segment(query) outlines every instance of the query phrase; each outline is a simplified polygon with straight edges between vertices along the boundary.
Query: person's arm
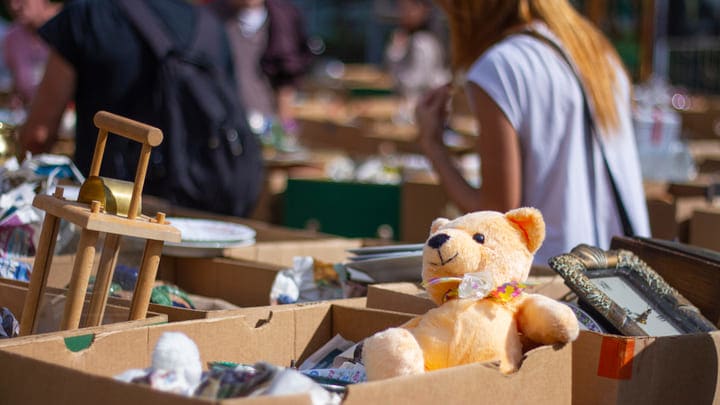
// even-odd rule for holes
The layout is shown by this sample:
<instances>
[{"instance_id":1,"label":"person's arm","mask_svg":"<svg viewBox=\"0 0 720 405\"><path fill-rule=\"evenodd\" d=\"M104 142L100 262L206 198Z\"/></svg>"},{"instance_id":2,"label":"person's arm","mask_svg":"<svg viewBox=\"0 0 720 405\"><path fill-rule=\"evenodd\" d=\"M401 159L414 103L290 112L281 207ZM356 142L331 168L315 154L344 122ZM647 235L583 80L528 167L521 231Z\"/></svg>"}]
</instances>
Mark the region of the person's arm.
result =
<instances>
[{"instance_id":1,"label":"person's arm","mask_svg":"<svg viewBox=\"0 0 720 405\"><path fill-rule=\"evenodd\" d=\"M40 153L48 151L57 138L58 131L64 110L73 97L76 83L76 73L73 67L56 52L51 49L45 73L34 98L26 121L19 131L20 158L24 156L25 150L34 153Z\"/></svg>"},{"instance_id":2,"label":"person's arm","mask_svg":"<svg viewBox=\"0 0 720 405\"><path fill-rule=\"evenodd\" d=\"M522 195L522 168L521 153L518 135L507 117L493 99L477 85L469 82L468 89L471 109L478 122L480 133L478 137L477 150L481 159L481 166L482 184L481 188L483 209L493 209L503 212L520 207Z\"/></svg>"},{"instance_id":3,"label":"person's arm","mask_svg":"<svg viewBox=\"0 0 720 405\"><path fill-rule=\"evenodd\" d=\"M427 93L418 104L416 111L416 121L418 125L420 145L439 177L442 185L452 201L464 212L483 210L494 210L503 212L519 206L521 197L521 173L520 150L516 132L505 116L493 100L476 85L470 84L468 93L472 110L481 129L476 146L481 158L481 167L482 185L480 189L471 186L462 175L442 142L442 133L447 116L446 107L450 94L450 86L443 86Z\"/></svg>"}]
</instances>

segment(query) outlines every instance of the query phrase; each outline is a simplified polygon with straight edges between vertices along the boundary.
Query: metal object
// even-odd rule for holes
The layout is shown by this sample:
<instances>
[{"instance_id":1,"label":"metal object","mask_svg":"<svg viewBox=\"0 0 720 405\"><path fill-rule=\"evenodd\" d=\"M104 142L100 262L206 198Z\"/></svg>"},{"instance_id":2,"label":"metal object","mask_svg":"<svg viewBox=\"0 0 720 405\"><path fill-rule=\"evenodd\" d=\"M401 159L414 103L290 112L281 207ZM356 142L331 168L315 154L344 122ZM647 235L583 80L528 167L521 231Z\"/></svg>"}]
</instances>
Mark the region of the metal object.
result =
<instances>
[{"instance_id":1,"label":"metal object","mask_svg":"<svg viewBox=\"0 0 720 405\"><path fill-rule=\"evenodd\" d=\"M0 120L0 158L9 157L15 155L16 147L15 134L16 126Z\"/></svg>"},{"instance_id":2,"label":"metal object","mask_svg":"<svg viewBox=\"0 0 720 405\"><path fill-rule=\"evenodd\" d=\"M89 176L82 185L78 197L78 202L90 204L93 201L99 201L106 212L108 213L127 217L130 209L130 203L132 198L134 183L126 181L98 176ZM137 209L135 216L141 216L141 203L137 205ZM142 198L138 195L138 199Z\"/></svg>"}]
</instances>

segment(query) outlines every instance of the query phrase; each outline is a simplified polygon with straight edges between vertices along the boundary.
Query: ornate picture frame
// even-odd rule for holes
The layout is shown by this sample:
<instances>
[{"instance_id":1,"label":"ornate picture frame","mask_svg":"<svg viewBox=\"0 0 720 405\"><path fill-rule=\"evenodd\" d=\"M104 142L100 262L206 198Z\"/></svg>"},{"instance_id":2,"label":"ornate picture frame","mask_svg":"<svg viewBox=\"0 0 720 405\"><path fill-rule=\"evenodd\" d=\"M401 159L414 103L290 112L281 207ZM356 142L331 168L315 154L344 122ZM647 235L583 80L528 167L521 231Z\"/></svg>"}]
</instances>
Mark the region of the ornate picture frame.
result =
<instances>
[{"instance_id":1,"label":"ornate picture frame","mask_svg":"<svg viewBox=\"0 0 720 405\"><path fill-rule=\"evenodd\" d=\"M553 257L549 262L550 267L560 275L571 290L582 300L603 317L621 333L630 336L665 336L713 331L718 329L701 314L697 308L670 286L651 268L631 252L624 250L604 250L584 244L576 247L569 253Z\"/></svg>"}]
</instances>

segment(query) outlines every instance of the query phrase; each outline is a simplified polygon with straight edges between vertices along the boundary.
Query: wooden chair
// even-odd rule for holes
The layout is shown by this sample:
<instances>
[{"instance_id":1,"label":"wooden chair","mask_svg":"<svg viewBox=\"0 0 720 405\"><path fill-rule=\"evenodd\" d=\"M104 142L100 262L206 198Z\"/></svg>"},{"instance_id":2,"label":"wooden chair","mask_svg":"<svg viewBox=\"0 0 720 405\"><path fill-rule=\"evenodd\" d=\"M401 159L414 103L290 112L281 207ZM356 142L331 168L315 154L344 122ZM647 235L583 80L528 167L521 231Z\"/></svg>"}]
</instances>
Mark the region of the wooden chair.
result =
<instances>
[{"instance_id":1,"label":"wooden chair","mask_svg":"<svg viewBox=\"0 0 720 405\"><path fill-rule=\"evenodd\" d=\"M59 187L54 195L37 195L33 202L34 206L46 212L21 321L20 335L30 335L35 330L40 301L47 283L47 278L51 265L60 222L63 218L81 228L81 234L76 254L60 330L77 329L80 325L80 320L95 256L96 245L101 232L105 237L87 318L86 326L98 326L102 320L108 296L108 292L117 260L122 236L147 239L131 304L129 320L145 319L164 241L181 242L180 231L165 222L165 213L158 213L155 219L140 215L142 190L148 166L151 148L160 144L163 138L162 132L157 128L100 110L94 117L94 123L99 128L99 132L89 176L81 189L78 201L69 201L63 198L63 189ZM112 179L105 179L99 176L101 164L105 149L108 133L113 133L143 144L134 181L130 184L132 191L125 214L119 214L121 203L112 193L111 187L123 182ZM113 210L108 210L111 201Z\"/></svg>"}]
</instances>

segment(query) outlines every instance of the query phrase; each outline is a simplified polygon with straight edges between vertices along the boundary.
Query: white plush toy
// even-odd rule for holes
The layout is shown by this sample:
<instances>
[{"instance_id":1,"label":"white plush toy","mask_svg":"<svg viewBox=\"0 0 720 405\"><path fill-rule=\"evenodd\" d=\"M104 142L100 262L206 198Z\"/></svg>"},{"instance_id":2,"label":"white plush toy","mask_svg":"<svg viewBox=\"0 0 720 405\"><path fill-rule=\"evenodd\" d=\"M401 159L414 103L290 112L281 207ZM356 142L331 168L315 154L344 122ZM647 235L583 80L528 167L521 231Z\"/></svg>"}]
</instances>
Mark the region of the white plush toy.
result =
<instances>
[{"instance_id":1,"label":"white plush toy","mask_svg":"<svg viewBox=\"0 0 720 405\"><path fill-rule=\"evenodd\" d=\"M116 379L128 382L135 382L139 380L145 380L154 388L165 391L173 392L189 396L193 394L201 381L202 373L202 365L198 348L194 342L184 334L179 332L165 332L159 338L152 355L152 365L149 369L140 370L136 369L127 371L116 377Z\"/></svg>"}]
</instances>

